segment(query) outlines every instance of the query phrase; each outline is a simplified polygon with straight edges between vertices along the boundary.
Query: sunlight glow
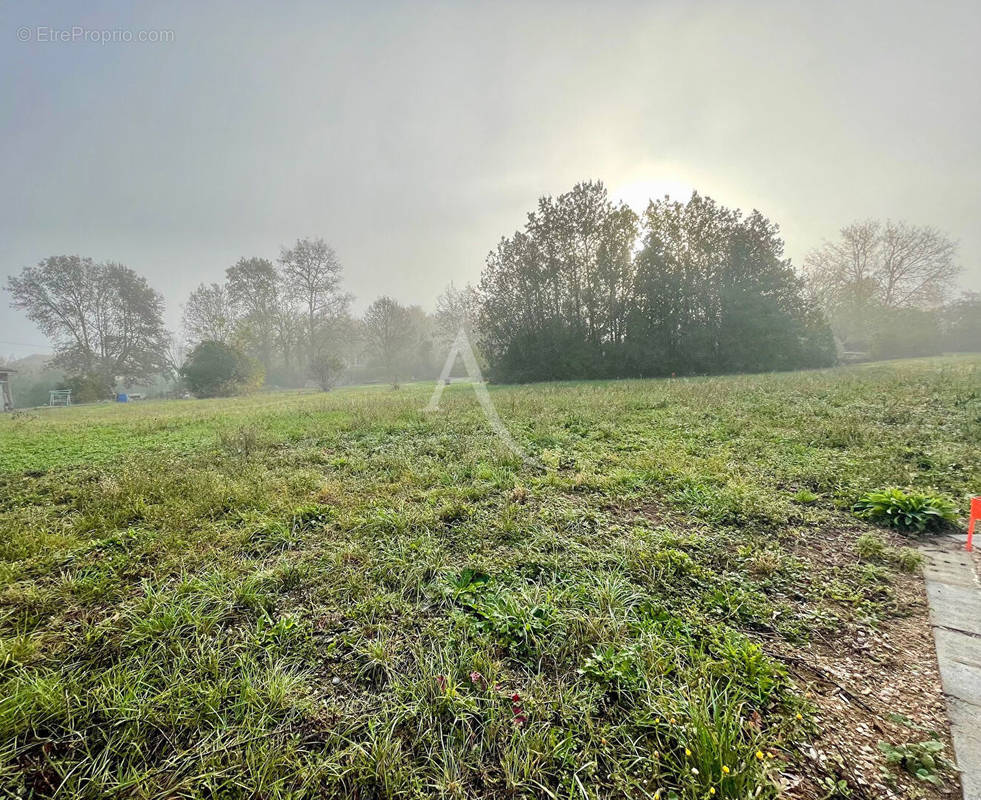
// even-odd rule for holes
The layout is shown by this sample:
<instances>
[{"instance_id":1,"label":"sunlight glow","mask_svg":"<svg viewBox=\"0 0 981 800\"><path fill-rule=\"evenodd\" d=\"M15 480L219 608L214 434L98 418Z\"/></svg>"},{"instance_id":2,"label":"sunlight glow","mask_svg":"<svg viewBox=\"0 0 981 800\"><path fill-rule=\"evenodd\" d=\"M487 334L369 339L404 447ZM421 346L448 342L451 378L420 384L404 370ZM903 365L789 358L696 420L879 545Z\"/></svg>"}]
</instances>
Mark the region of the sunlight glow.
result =
<instances>
[{"instance_id":1,"label":"sunlight glow","mask_svg":"<svg viewBox=\"0 0 981 800\"><path fill-rule=\"evenodd\" d=\"M675 200L685 202L696 187L687 181L666 174L662 177L640 178L622 183L611 188L610 193L611 200L624 202L639 214L643 213L650 200L662 199L666 195Z\"/></svg>"}]
</instances>

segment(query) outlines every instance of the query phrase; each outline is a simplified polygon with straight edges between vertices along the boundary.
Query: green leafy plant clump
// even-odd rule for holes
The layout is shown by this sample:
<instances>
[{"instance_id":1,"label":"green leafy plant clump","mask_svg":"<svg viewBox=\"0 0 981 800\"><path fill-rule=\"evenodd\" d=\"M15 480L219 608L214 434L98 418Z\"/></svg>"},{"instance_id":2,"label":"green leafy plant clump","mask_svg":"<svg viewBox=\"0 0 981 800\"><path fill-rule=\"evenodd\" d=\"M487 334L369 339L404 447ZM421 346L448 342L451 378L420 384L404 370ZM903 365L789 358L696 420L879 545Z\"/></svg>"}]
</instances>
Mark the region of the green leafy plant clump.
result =
<instances>
[{"instance_id":1,"label":"green leafy plant clump","mask_svg":"<svg viewBox=\"0 0 981 800\"><path fill-rule=\"evenodd\" d=\"M892 487L864 494L852 508L855 515L866 520L904 531L912 531L918 533L939 529L957 521L957 507L949 498L937 493L908 491Z\"/></svg>"},{"instance_id":2,"label":"green leafy plant clump","mask_svg":"<svg viewBox=\"0 0 981 800\"><path fill-rule=\"evenodd\" d=\"M943 785L942 774L954 769L954 764L943 755L944 744L936 739L929 739L922 742L911 742L897 746L885 741L879 741L878 746L885 757L888 764L899 766L918 778L939 787Z\"/></svg>"}]
</instances>

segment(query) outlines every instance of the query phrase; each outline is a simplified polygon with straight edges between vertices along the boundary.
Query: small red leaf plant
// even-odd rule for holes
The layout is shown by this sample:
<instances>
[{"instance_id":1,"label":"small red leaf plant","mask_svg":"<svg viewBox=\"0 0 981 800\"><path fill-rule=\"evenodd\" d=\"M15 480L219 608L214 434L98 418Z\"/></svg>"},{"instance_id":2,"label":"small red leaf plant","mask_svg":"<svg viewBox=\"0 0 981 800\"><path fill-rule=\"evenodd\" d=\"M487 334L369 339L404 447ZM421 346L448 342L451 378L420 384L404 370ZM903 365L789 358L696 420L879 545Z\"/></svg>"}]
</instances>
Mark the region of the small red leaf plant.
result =
<instances>
[{"instance_id":1,"label":"small red leaf plant","mask_svg":"<svg viewBox=\"0 0 981 800\"><path fill-rule=\"evenodd\" d=\"M514 692L510 697L513 715L512 722L517 727L522 727L529 721L522 705L522 698L518 692ZM486 680L480 672L475 670L470 673L469 677L472 684L478 688L486 688L487 684ZM448 681L444 675L437 675L435 679L441 692L445 692L448 685ZM495 684L493 689L499 692L503 690L500 684Z\"/></svg>"}]
</instances>

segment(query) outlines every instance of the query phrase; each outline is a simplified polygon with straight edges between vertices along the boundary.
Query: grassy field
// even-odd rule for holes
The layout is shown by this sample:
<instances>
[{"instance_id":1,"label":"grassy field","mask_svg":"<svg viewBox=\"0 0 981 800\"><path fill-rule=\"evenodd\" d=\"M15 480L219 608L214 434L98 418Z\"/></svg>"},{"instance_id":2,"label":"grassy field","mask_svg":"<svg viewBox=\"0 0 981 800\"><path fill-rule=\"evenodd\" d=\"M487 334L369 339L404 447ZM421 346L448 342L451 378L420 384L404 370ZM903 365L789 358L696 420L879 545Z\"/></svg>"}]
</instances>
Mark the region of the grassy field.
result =
<instances>
[{"instance_id":1,"label":"grassy field","mask_svg":"<svg viewBox=\"0 0 981 800\"><path fill-rule=\"evenodd\" d=\"M764 376L490 387L499 414L532 459L521 463L491 433L468 386L450 386L436 416L423 413L432 385L46 410L0 418L0 791L12 796L117 797L586 797L735 798L776 796L797 776L793 797L868 797L842 785L844 765L809 763L800 747L822 736L818 708L786 655L856 628L882 630L907 611L898 586L915 586L916 555L847 513L860 492L890 485L934 487L959 502L981 490L981 358L963 357ZM896 775L898 792L934 792Z\"/></svg>"}]
</instances>

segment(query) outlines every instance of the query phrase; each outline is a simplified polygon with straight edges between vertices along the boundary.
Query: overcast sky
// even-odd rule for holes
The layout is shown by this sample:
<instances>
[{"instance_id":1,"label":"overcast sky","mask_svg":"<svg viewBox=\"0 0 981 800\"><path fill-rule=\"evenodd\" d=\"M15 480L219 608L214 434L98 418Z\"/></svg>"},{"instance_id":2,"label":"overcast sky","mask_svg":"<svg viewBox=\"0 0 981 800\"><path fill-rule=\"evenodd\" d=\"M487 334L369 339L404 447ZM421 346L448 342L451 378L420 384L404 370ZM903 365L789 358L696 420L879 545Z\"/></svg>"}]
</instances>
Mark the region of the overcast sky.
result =
<instances>
[{"instance_id":1,"label":"overcast sky","mask_svg":"<svg viewBox=\"0 0 981 800\"><path fill-rule=\"evenodd\" d=\"M640 209L652 194L686 198L693 187L730 206L760 209L781 225L789 254L799 266L805 253L851 220L879 216L938 226L960 242L965 286L981 290L981 46L981 4L974 2L723 3L673 2L367 3L9 3L0 3L0 280L49 255L73 253L125 263L144 275L167 297L169 326L176 328L185 296L201 281L217 281L240 256L277 257L281 245L305 236L322 236L335 246L359 310L381 292L428 308L446 283L476 281L488 250L521 225L540 195L561 193L581 179L602 179L614 194ZM1 293L0 355L43 351L45 339ZM104 30L126 31L132 42L47 41L73 29L86 38ZM173 39L145 44L140 37Z\"/></svg>"}]
</instances>

